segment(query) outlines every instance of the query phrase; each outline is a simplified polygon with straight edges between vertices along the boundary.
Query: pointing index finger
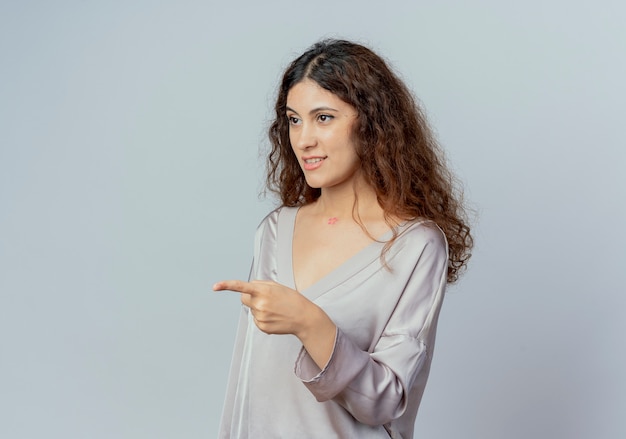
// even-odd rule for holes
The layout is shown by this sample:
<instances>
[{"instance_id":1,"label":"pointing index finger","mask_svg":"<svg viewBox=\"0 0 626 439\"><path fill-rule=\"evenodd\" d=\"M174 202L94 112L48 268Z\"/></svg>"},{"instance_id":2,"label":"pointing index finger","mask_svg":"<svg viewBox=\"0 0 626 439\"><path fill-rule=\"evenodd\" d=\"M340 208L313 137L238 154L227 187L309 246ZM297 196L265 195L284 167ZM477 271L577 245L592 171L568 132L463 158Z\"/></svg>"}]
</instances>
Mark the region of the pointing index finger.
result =
<instances>
[{"instance_id":1,"label":"pointing index finger","mask_svg":"<svg viewBox=\"0 0 626 439\"><path fill-rule=\"evenodd\" d=\"M213 285L213 290L216 291L224 291L224 290L237 292L252 295L256 292L255 291L250 283L238 280L228 280L226 281L220 281Z\"/></svg>"}]
</instances>

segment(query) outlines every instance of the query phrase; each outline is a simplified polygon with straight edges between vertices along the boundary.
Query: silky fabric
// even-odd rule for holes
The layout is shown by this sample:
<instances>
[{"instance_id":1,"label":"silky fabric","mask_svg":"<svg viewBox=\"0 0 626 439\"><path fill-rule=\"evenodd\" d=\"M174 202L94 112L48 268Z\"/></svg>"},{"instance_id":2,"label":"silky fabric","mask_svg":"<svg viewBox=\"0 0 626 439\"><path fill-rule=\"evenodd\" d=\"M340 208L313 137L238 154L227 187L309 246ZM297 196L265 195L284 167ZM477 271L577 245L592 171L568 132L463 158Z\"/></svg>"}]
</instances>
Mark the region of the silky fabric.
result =
<instances>
[{"instance_id":1,"label":"silky fabric","mask_svg":"<svg viewBox=\"0 0 626 439\"><path fill-rule=\"evenodd\" d=\"M445 236L433 222L415 221L398 225L399 236L385 255L386 268L381 259L384 242L373 242L316 283L300 292L323 309L338 327L331 357L323 371L318 367L294 335L266 335L257 328L247 307L242 307L219 434L219 438L318 438L322 439L339 438L412 438L417 411L426 384L432 357L437 321L446 286L448 251ZM297 208L282 207L269 214L261 223L256 231L253 263L250 280L270 280L295 289L292 265L292 244ZM389 240L391 231L381 241Z\"/></svg>"}]
</instances>

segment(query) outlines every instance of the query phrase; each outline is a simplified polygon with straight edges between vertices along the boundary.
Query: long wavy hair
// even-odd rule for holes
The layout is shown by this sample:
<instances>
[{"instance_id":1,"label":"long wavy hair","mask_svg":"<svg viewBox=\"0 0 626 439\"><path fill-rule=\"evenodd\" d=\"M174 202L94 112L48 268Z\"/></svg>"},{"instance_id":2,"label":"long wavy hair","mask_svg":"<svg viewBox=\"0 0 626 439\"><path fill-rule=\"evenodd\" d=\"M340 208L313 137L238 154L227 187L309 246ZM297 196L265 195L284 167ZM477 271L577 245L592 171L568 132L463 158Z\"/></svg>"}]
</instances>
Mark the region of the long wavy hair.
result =
<instances>
[{"instance_id":1,"label":"long wavy hair","mask_svg":"<svg viewBox=\"0 0 626 439\"><path fill-rule=\"evenodd\" d=\"M470 257L473 243L461 192L455 178L448 168L441 150L427 122L425 115L406 86L392 71L383 59L366 47L346 40L324 40L315 44L290 64L283 75L275 106L275 118L269 129L271 149L267 159L267 188L279 195L283 206L301 206L315 201L321 194L321 189L308 186L290 143L286 104L288 93L293 86L305 79L310 79L355 108L358 114L353 132L356 150L361 162L360 170L366 182L374 189L388 224L394 225L393 217L405 220L426 219L434 221L445 233L449 247L447 282L455 282ZM394 234L383 250L383 255L399 235L393 228Z\"/></svg>"}]
</instances>

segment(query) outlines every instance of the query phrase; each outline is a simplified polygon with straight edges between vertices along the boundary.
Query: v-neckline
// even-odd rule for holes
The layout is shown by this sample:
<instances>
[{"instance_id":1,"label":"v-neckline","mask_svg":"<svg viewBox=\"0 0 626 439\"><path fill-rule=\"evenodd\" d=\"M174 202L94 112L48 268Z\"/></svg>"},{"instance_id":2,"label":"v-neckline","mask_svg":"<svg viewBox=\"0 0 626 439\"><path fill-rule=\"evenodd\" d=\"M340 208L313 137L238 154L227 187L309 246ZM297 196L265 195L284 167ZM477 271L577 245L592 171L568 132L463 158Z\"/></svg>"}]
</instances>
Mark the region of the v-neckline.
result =
<instances>
[{"instance_id":1,"label":"v-neckline","mask_svg":"<svg viewBox=\"0 0 626 439\"><path fill-rule=\"evenodd\" d=\"M393 231L389 230L377 241L372 242L344 261L338 266L306 288L298 291L310 299L318 297L327 291L342 283L366 267L373 261L379 258L386 241L391 238ZM293 242L296 218L299 207L282 207L279 213L278 222L278 237L280 251L279 270L284 283L291 288L296 289L295 276L293 266Z\"/></svg>"}]
</instances>

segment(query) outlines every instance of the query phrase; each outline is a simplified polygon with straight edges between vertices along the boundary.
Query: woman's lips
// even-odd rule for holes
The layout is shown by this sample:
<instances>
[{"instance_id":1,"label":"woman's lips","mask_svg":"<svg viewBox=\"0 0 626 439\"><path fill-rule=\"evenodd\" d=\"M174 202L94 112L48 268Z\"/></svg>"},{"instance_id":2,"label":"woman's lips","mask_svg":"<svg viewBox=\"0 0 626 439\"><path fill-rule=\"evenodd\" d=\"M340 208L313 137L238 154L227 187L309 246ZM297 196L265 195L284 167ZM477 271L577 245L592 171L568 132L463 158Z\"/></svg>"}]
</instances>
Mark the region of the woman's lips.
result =
<instances>
[{"instance_id":1,"label":"woman's lips","mask_svg":"<svg viewBox=\"0 0 626 439\"><path fill-rule=\"evenodd\" d=\"M303 158L303 165L304 169L310 171L310 170L314 170L322 166L323 162L324 161L326 157L306 157L308 158Z\"/></svg>"}]
</instances>

